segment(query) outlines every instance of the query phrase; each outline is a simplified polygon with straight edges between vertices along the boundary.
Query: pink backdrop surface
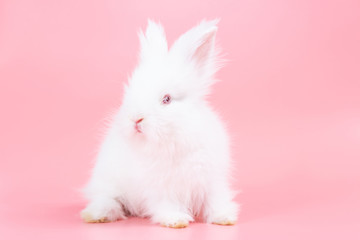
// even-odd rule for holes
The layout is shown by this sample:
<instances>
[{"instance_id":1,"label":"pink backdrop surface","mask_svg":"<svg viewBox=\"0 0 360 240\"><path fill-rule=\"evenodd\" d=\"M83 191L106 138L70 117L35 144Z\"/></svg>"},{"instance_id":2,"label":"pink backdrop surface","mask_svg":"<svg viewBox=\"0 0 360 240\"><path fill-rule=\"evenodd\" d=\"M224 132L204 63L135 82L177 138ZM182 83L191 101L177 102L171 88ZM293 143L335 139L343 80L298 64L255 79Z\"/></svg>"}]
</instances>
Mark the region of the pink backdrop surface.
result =
<instances>
[{"instance_id":1,"label":"pink backdrop surface","mask_svg":"<svg viewBox=\"0 0 360 240\"><path fill-rule=\"evenodd\" d=\"M109 0L101 1L67 0L59 1L35 0L31 1L1 0L0 6L0 239L125 239L129 238L170 239L360 239L360 13L360 2L355 0L331 1L310 0L296 1L281 0L201 1L123 1ZM217 75L222 81L216 84L211 101L227 121L233 141L233 153L236 169L234 186L243 191L236 199L244 205L237 225L230 228L200 223L191 224L187 229L173 230L150 224L148 220L134 218L109 224L84 224L78 216L85 203L78 191L88 179L91 165L98 145L104 118L121 102L122 84L135 65L138 46L136 31L145 27L147 18L162 21L170 42L203 18L211 19L220 16L218 40L229 62Z\"/></svg>"}]
</instances>

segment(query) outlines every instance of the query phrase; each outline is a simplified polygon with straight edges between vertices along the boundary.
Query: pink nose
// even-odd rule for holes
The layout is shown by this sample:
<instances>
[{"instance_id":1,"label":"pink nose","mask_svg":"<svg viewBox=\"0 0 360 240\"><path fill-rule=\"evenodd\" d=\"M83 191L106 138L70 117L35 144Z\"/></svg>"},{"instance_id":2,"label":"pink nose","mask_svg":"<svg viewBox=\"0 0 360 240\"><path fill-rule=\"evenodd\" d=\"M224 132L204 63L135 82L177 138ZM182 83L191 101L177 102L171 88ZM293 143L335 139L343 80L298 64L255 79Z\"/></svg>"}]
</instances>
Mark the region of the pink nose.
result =
<instances>
[{"instance_id":1,"label":"pink nose","mask_svg":"<svg viewBox=\"0 0 360 240\"><path fill-rule=\"evenodd\" d=\"M143 121L144 118L141 118L136 121L134 122L137 124L138 124Z\"/></svg>"},{"instance_id":2,"label":"pink nose","mask_svg":"<svg viewBox=\"0 0 360 240\"><path fill-rule=\"evenodd\" d=\"M140 123L143 121L143 118L141 118L135 121L135 128L137 132L141 133L142 132L141 127L139 124Z\"/></svg>"}]
</instances>

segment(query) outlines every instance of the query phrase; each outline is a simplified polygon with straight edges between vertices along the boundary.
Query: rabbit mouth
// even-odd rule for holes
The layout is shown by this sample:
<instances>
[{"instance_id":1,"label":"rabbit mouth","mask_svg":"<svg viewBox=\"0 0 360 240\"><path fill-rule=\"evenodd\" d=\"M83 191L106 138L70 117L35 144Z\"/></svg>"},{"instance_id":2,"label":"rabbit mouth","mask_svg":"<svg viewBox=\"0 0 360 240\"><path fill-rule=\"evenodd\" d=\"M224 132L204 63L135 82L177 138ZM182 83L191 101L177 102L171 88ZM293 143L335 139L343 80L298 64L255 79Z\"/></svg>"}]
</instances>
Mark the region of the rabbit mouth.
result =
<instances>
[{"instance_id":1,"label":"rabbit mouth","mask_svg":"<svg viewBox=\"0 0 360 240\"><path fill-rule=\"evenodd\" d=\"M141 118L137 120L136 119L134 127L136 132L138 133L142 133L142 128L140 123L142 122L144 118Z\"/></svg>"},{"instance_id":2,"label":"rabbit mouth","mask_svg":"<svg viewBox=\"0 0 360 240\"><path fill-rule=\"evenodd\" d=\"M142 130L140 125L136 124L135 127L135 131L138 133L142 133Z\"/></svg>"}]
</instances>

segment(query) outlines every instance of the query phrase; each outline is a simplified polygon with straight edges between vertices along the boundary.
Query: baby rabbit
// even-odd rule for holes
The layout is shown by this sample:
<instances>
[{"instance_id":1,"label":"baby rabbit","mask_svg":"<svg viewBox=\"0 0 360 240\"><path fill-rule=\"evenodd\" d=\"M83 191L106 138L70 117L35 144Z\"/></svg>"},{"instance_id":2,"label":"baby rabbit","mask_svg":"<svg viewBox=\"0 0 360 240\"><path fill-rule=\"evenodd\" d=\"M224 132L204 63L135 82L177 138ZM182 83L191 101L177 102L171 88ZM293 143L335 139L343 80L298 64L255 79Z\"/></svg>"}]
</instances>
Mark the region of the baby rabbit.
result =
<instances>
[{"instance_id":1,"label":"baby rabbit","mask_svg":"<svg viewBox=\"0 0 360 240\"><path fill-rule=\"evenodd\" d=\"M148 217L154 222L166 227L179 228L185 227L197 217L209 223L224 225L234 225L237 219L238 205L233 201L234 193L229 187L230 167L229 139L223 124L206 99L215 80L214 75L220 67L215 40L218 20L202 22L184 34L169 49L162 25L149 20L146 32L139 31L141 48L140 53L140 62L129 79L125 89L122 105L113 118L97 157L90 181L84 190L85 195L89 200L89 205L80 213L84 222L106 222L124 219L128 216Z\"/></svg>"}]
</instances>

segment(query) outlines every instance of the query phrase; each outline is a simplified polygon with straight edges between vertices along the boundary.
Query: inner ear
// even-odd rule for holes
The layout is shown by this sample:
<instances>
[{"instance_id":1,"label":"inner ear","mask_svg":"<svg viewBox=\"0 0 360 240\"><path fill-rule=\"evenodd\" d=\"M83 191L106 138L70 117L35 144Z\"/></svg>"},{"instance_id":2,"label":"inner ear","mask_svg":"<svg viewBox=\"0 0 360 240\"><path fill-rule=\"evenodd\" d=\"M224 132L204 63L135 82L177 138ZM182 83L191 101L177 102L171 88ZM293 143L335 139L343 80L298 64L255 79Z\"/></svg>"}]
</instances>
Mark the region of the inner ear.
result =
<instances>
[{"instance_id":1,"label":"inner ear","mask_svg":"<svg viewBox=\"0 0 360 240\"><path fill-rule=\"evenodd\" d=\"M196 64L201 66L202 65L206 64L207 62L211 57L213 50L215 41L215 37L217 29L215 27L213 30L205 34L200 40L200 42L197 46L191 58L194 60Z\"/></svg>"}]
</instances>

